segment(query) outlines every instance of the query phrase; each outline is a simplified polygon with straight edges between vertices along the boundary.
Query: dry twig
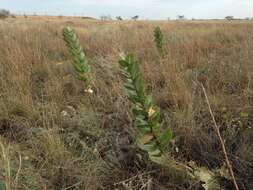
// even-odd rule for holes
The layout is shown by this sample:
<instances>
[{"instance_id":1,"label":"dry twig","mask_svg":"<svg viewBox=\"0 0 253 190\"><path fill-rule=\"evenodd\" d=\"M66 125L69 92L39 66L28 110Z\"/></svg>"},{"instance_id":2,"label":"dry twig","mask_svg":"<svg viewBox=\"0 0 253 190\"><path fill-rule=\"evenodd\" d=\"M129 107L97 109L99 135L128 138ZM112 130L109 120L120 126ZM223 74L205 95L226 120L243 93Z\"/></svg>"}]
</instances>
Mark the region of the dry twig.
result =
<instances>
[{"instance_id":1,"label":"dry twig","mask_svg":"<svg viewBox=\"0 0 253 190\"><path fill-rule=\"evenodd\" d=\"M233 183L235 187L236 190L239 190L239 188L236 181L233 170L232 166L229 160L225 145L224 141L222 137L218 126L216 121L212 110L210 104L205 88L202 83L201 86L203 90L205 96L206 102L207 103L210 114L214 123L214 126L213 127L218 136L218 138L219 138L222 149L225 159L226 163L228 168L233 181Z\"/></svg>"}]
</instances>

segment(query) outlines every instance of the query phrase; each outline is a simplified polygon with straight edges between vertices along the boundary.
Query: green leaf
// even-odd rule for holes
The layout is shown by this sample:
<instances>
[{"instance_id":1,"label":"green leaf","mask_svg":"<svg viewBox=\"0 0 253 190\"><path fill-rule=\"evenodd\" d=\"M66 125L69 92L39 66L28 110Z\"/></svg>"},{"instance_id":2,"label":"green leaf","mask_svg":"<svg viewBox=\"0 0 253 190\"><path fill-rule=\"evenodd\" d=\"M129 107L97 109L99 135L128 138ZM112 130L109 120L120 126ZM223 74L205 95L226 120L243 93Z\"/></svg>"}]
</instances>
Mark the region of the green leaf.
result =
<instances>
[{"instance_id":1,"label":"green leaf","mask_svg":"<svg viewBox=\"0 0 253 190\"><path fill-rule=\"evenodd\" d=\"M158 140L159 143L159 139L161 135L161 127L160 123L155 123L157 124L151 124L153 133L154 135Z\"/></svg>"},{"instance_id":2,"label":"green leaf","mask_svg":"<svg viewBox=\"0 0 253 190\"><path fill-rule=\"evenodd\" d=\"M245 112L241 112L240 115L242 118L246 118L249 117L249 114Z\"/></svg>"},{"instance_id":3,"label":"green leaf","mask_svg":"<svg viewBox=\"0 0 253 190\"><path fill-rule=\"evenodd\" d=\"M135 78L135 86L138 94L140 98L140 99L144 100L145 98L145 88L141 77L139 76Z\"/></svg>"},{"instance_id":4,"label":"green leaf","mask_svg":"<svg viewBox=\"0 0 253 190\"><path fill-rule=\"evenodd\" d=\"M166 157L162 154L160 155L156 156L158 155L152 155L154 156L150 155L149 154L150 159L154 162L161 165L166 165L164 166L168 165L168 161Z\"/></svg>"},{"instance_id":5,"label":"green leaf","mask_svg":"<svg viewBox=\"0 0 253 190\"><path fill-rule=\"evenodd\" d=\"M133 84L129 83L125 83L124 86L127 90L135 91L135 88Z\"/></svg>"},{"instance_id":6,"label":"green leaf","mask_svg":"<svg viewBox=\"0 0 253 190\"><path fill-rule=\"evenodd\" d=\"M130 72L133 79L135 80L139 75L139 69L137 65L138 64L132 64L130 68Z\"/></svg>"},{"instance_id":7,"label":"green leaf","mask_svg":"<svg viewBox=\"0 0 253 190\"><path fill-rule=\"evenodd\" d=\"M162 151L161 153L160 149L156 148L158 149L153 150L155 151L150 151L148 154L153 157L156 156L158 157L161 156Z\"/></svg>"},{"instance_id":8,"label":"green leaf","mask_svg":"<svg viewBox=\"0 0 253 190\"><path fill-rule=\"evenodd\" d=\"M143 150L149 152L147 153L152 152L153 152L157 150L158 149L159 149L156 143L154 142L156 141L152 141L148 143L144 144L142 144L139 140L141 139L138 139L139 145L139 147Z\"/></svg>"},{"instance_id":9,"label":"green leaf","mask_svg":"<svg viewBox=\"0 0 253 190\"><path fill-rule=\"evenodd\" d=\"M151 106L152 108L152 97L149 95L148 94L145 98L144 103L144 107L147 111Z\"/></svg>"},{"instance_id":10,"label":"green leaf","mask_svg":"<svg viewBox=\"0 0 253 190\"><path fill-rule=\"evenodd\" d=\"M172 132L170 128L168 128L164 130L161 135L159 139L160 145L163 150L169 143L172 138Z\"/></svg>"},{"instance_id":11,"label":"green leaf","mask_svg":"<svg viewBox=\"0 0 253 190\"><path fill-rule=\"evenodd\" d=\"M144 116L142 115L138 115L137 117L136 115L135 124L135 125L140 126L148 125L150 124L146 121Z\"/></svg>"},{"instance_id":12,"label":"green leaf","mask_svg":"<svg viewBox=\"0 0 253 190\"><path fill-rule=\"evenodd\" d=\"M141 135L151 132L151 127L150 129L149 125L140 125L135 127L139 128L138 129L139 133L143 134Z\"/></svg>"}]
</instances>

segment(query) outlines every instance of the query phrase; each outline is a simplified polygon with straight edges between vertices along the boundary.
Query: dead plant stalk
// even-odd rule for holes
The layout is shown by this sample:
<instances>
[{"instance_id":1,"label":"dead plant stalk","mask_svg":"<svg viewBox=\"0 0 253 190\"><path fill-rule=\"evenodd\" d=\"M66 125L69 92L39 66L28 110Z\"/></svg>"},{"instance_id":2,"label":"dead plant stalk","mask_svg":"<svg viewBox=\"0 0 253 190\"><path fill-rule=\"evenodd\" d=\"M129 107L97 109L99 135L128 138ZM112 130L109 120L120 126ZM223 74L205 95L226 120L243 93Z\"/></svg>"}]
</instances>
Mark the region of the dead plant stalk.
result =
<instances>
[{"instance_id":1,"label":"dead plant stalk","mask_svg":"<svg viewBox=\"0 0 253 190\"><path fill-rule=\"evenodd\" d=\"M232 178L233 182L234 185L236 190L239 190L239 188L235 178L233 169L231 164L229 160L225 145L224 141L222 137L218 126L216 121L212 110L210 104L206 91L206 90L202 83L201 84L201 85L203 92L205 96L206 102L208 106L209 111L212 118L214 124L213 127L218 136L222 149L225 159L227 166L229 170L229 172Z\"/></svg>"}]
</instances>

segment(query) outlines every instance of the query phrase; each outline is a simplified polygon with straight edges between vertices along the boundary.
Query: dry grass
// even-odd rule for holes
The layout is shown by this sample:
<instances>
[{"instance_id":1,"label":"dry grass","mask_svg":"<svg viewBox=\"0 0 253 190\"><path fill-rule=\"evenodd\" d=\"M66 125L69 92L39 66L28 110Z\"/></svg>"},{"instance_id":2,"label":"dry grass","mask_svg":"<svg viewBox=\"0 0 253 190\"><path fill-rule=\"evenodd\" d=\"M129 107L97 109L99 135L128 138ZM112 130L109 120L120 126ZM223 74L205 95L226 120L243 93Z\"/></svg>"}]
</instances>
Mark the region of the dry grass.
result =
<instances>
[{"instance_id":1,"label":"dry grass","mask_svg":"<svg viewBox=\"0 0 253 190\"><path fill-rule=\"evenodd\" d=\"M188 189L190 184L177 183L150 166L136 167L125 166L129 157L116 145L131 139L132 131L129 104L123 92L118 65L119 54L123 51L133 52L138 58L148 86L148 90L152 92L156 103L162 108L162 115L166 126L172 127L174 134L174 142L170 150L178 161L194 161L199 165L214 169L223 165L223 158L218 139L210 126L213 124L208 112L199 82L203 83L210 97L210 102L223 137L241 190L253 190L253 133L252 129L253 119L253 23L247 22L143 22L102 22L95 20L33 17L35 18L14 18L0 21L0 121L1 149L7 156L0 156L0 163L10 163L0 165L0 171L8 170L11 174L0 172L0 185L5 182L10 189L67 189L102 189L125 188L116 184L134 176L140 176L126 186L133 189L146 188L151 181L154 189ZM70 58L61 35L63 26L71 26L76 30L93 69L95 79L95 93L91 96L85 93L83 84L73 78ZM153 41L153 30L159 24L166 38L165 45L168 52L164 59L160 58ZM19 154L23 160L17 185L15 183L15 176L20 166ZM229 182L226 188L233 188ZM63 111L68 112L67 116L63 116Z\"/></svg>"}]
</instances>

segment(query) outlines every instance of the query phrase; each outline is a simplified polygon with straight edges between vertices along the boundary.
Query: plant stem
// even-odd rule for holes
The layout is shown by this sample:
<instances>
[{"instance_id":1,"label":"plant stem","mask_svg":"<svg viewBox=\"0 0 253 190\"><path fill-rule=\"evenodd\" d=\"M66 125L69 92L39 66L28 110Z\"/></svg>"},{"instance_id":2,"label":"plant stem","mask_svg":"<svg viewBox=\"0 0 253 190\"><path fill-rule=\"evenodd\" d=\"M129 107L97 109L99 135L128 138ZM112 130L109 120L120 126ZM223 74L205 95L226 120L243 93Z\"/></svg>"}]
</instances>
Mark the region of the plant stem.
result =
<instances>
[{"instance_id":1,"label":"plant stem","mask_svg":"<svg viewBox=\"0 0 253 190\"><path fill-rule=\"evenodd\" d=\"M227 166L229 169L230 174L232 178L232 180L236 190L239 190L239 188L235 178L234 172L231 164L229 160L225 145L224 141L222 137L218 126L216 121L212 110L210 104L205 88L201 82L201 86L203 90L205 96L206 102L207 103L210 114L214 123L213 127L218 136L222 149L225 159Z\"/></svg>"}]
</instances>

